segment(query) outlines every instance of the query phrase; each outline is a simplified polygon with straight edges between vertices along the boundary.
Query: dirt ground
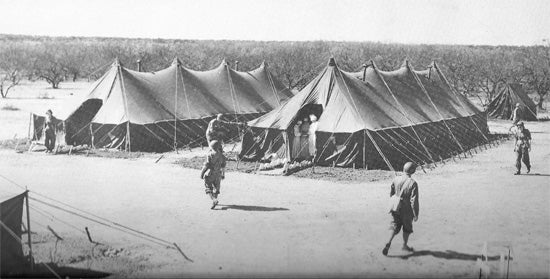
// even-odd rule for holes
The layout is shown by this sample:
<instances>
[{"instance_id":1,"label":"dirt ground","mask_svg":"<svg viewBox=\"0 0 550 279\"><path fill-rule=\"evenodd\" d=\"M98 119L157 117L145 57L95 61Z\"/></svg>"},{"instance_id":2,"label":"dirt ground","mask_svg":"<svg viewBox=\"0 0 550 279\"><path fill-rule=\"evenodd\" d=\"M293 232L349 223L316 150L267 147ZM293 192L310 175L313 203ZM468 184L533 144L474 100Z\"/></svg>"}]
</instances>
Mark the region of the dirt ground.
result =
<instances>
[{"instance_id":1,"label":"dirt ground","mask_svg":"<svg viewBox=\"0 0 550 279\"><path fill-rule=\"evenodd\" d=\"M476 261L480 256L483 244L489 242L489 264L492 278L499 277L500 251L497 241L511 244L510 278L550 278L550 122L526 122L533 135L532 173L514 177L514 154L511 140L455 162L451 160L432 169L415 174L420 190L420 216L409 242L417 252L407 253L401 251L401 236L396 237L387 258L380 253L389 235L389 216L386 212L389 185L394 174L390 172L357 170L345 174L361 178L339 181L323 173L329 170L315 170L322 175L304 175L309 169L290 176L265 175L230 171L222 183L220 205L212 211L197 169L182 167L178 160L202 155L206 151L167 153L156 163L161 154L142 154L128 158L110 158L80 155L52 155L39 152L17 153L12 149L0 149L0 174L31 190L31 226L34 252L38 261L86 271L107 272L112 278L191 277L385 277L478 278L479 268ZM47 206L41 202L56 203L44 196L148 234L167 242L161 245ZM19 193L21 189L0 177L0 192ZM491 132L505 132L509 124L504 121L490 122ZM0 111L0 125L15 120L4 111ZM176 249L166 248L167 243L176 243L191 261L184 258ZM13 131L5 132L0 139L13 138ZM86 226L92 239L100 245L90 243L85 231ZM58 242L48 226L63 239ZM23 102L7 100L25 109Z\"/></svg>"},{"instance_id":2,"label":"dirt ground","mask_svg":"<svg viewBox=\"0 0 550 279\"><path fill-rule=\"evenodd\" d=\"M513 245L510 278L550 277L550 164L550 122L526 123L533 135L532 174L514 176L512 145L511 140L457 162L449 162L425 173L418 172L415 178L419 181L421 213L409 243L418 251L409 255L400 250L402 239L396 238L388 257L382 256L381 250L388 237L388 215L385 211L390 179L359 182L343 182L229 172L223 183L218 210L209 210L210 202L204 193L198 170L184 168L174 163L174 159L185 154L171 154L157 163L154 155L125 159L45 154L37 152L19 154L11 150L0 150L0 173L31 189L31 197L46 201L41 194L179 245L192 263L176 251L59 211L33 200L31 210L34 250L41 261L106 272L114 277L225 276L313 276L410 277L475 277L479 271L476 262L484 242L489 241L489 257L494 276L498 272L500 251L490 243L505 240ZM3 180L0 184L2 191L18 192L18 188ZM84 227L88 227L93 239L105 245L96 246L88 242ZM63 238L55 251L55 240L47 225ZM491 124L492 130L505 129L506 123L498 122ZM46 217L48 212L58 218Z\"/></svg>"}]
</instances>

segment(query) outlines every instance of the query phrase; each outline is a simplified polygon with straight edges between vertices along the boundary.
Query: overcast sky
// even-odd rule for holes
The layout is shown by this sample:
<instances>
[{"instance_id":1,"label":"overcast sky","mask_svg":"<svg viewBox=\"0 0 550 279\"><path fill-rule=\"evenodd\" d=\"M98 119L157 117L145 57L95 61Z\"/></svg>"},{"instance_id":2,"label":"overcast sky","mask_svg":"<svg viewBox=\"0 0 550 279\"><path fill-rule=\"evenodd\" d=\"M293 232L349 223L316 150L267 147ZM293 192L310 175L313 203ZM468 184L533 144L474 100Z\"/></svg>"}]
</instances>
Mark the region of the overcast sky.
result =
<instances>
[{"instance_id":1,"label":"overcast sky","mask_svg":"<svg viewBox=\"0 0 550 279\"><path fill-rule=\"evenodd\" d=\"M413 0L409 1L385 0L224 0L154 0L0 0L0 33L36 35L71 36L127 37L189 39L285 40L330 40L416 43L515 45L526 45L541 44L543 39L550 39L550 0Z\"/></svg>"}]
</instances>

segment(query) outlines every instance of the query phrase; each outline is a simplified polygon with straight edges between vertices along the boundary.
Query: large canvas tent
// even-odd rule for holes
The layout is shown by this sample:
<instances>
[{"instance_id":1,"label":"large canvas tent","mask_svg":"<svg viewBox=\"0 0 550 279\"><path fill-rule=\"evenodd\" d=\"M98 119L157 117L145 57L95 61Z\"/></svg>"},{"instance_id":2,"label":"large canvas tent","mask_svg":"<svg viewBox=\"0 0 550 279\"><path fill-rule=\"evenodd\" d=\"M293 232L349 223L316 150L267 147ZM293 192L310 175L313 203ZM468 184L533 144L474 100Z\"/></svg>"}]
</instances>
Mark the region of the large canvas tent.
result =
<instances>
[{"instance_id":1,"label":"large canvas tent","mask_svg":"<svg viewBox=\"0 0 550 279\"><path fill-rule=\"evenodd\" d=\"M226 121L241 122L250 120L273 109L292 96L291 92L272 76L264 63L254 70L247 72L232 70L224 60L217 68L207 71L197 71L185 68L176 58L170 67L156 72L138 72L125 68L116 60L109 71L93 84L88 94L71 106L69 112L61 116L65 143L72 145L88 144L97 147L117 148L132 151L167 151L180 147L205 144L205 132L208 121L218 114L223 114ZM44 117L36 115L32 115L32 136L34 140L41 139ZM237 126L229 126L226 135L228 141L238 135Z\"/></svg>"},{"instance_id":2,"label":"large canvas tent","mask_svg":"<svg viewBox=\"0 0 550 279\"><path fill-rule=\"evenodd\" d=\"M407 61L399 70L388 72L380 71L372 61L362 72L350 73L340 70L332 58L326 68L302 90L287 102L276 109L248 123L249 127L243 138L241 157L246 160L261 160L274 153L290 162L295 160L294 134L293 127L302 117L313 114L317 117L317 129L315 133L315 164L323 165L350 166L379 169L393 169L401 166L406 161L413 161L421 164L432 163L451 156L488 141L487 137L488 131L485 114L480 111L463 96L453 91L436 63L425 71L415 71Z\"/></svg>"},{"instance_id":3,"label":"large canvas tent","mask_svg":"<svg viewBox=\"0 0 550 279\"><path fill-rule=\"evenodd\" d=\"M27 192L20 194L10 194L4 193L0 194L0 276L5 277L11 277L20 274L21 271L28 267L28 261L24 255L21 241L22 230L23 204Z\"/></svg>"},{"instance_id":4,"label":"large canvas tent","mask_svg":"<svg viewBox=\"0 0 550 279\"><path fill-rule=\"evenodd\" d=\"M510 119L513 111L518 103L520 104L521 118L522 120L533 121L537 121L536 110L536 105L528 96L521 85L517 83L513 83L511 84L506 84L500 88L500 92L498 94L489 104L486 110L488 116L490 117L504 119Z\"/></svg>"}]
</instances>

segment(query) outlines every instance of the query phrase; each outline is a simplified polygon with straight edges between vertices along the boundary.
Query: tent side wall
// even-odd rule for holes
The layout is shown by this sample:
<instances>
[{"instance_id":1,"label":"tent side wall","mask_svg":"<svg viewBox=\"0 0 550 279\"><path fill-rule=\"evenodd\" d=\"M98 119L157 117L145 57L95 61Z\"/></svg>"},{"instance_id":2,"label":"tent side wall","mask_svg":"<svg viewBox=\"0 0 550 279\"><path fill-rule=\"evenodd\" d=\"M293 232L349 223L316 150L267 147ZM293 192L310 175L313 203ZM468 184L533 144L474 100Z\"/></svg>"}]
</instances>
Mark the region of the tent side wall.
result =
<instances>
[{"instance_id":1,"label":"tent side wall","mask_svg":"<svg viewBox=\"0 0 550 279\"><path fill-rule=\"evenodd\" d=\"M412 126L400 127L370 131L363 130L353 133L338 133L316 132L316 146L317 154L315 158L315 164L325 166L352 167L374 169L389 169L383 157L386 157L394 169L400 169L405 162L412 161L422 165L449 158L461 152L461 148L450 134L449 128L464 149L470 149L484 142L486 137L489 133L485 113L480 113L472 116L449 119L442 121L431 122ZM265 157L269 150L292 150L292 135L288 133L291 140L287 140L279 136L285 132L280 130L251 127L244 137L242 145L241 158L245 160L258 161ZM382 151L382 155L377 150L367 133L371 136ZM430 154L427 154L422 144L426 146ZM422 143L418 141L417 133Z\"/></svg>"},{"instance_id":2,"label":"tent side wall","mask_svg":"<svg viewBox=\"0 0 550 279\"><path fill-rule=\"evenodd\" d=\"M130 144L130 151L157 152L165 152L174 150L174 144L179 148L197 147L207 145L205 132L209 122L215 117L211 117L196 119L175 120L160 121L155 123L139 124L130 123L126 122L121 124L109 124L91 123L91 129L81 138L80 143L93 143L92 147L99 148L111 148L123 150L127 150L127 129L129 126ZM237 124L227 124L222 126L225 130L224 142L233 142L239 140L241 129ZM234 122L236 117L240 121L246 121L259 117L261 113L250 113L252 114L234 115L223 115L222 120L229 122Z\"/></svg>"},{"instance_id":3,"label":"tent side wall","mask_svg":"<svg viewBox=\"0 0 550 279\"><path fill-rule=\"evenodd\" d=\"M289 154L288 151L292 143L289 144L286 136L287 132L285 130L248 127L243 137L241 151L239 156L242 160L251 161L262 161L263 158L271 153L276 153L279 158L288 158Z\"/></svg>"}]
</instances>

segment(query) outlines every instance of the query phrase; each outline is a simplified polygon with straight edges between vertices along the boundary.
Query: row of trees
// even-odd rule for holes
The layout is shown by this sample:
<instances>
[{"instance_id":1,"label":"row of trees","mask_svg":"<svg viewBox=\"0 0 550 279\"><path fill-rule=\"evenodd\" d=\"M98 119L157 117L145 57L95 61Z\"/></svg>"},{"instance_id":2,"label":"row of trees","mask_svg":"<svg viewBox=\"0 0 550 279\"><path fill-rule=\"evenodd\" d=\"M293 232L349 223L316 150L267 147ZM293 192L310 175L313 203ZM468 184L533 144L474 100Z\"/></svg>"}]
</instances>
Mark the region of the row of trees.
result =
<instances>
[{"instance_id":1,"label":"row of trees","mask_svg":"<svg viewBox=\"0 0 550 279\"><path fill-rule=\"evenodd\" d=\"M373 60L381 70L392 70L398 68L406 58L418 69L425 68L433 61L437 61L443 69L449 80L458 92L479 97L483 104L487 103L496 95L498 87L507 82L519 82L539 95L539 107L550 89L550 45L545 41L542 45L525 47L493 46L421 45L388 44L369 42L330 42L324 41L302 42L211 41L146 39L47 37L0 35L0 92L3 97L24 78L32 80L42 79L48 82L54 88L58 88L61 81L76 80L81 78L94 79L101 75L117 56L126 67L136 68L135 62L140 59L143 71L153 71L167 67L175 57L179 57L188 68L199 70L213 69L225 58L228 62L239 61L239 70L248 70L257 66L263 61L267 62L272 73L290 88L301 89L325 64L330 56L334 56L341 68L347 71L359 71L364 63Z\"/></svg>"}]
</instances>

